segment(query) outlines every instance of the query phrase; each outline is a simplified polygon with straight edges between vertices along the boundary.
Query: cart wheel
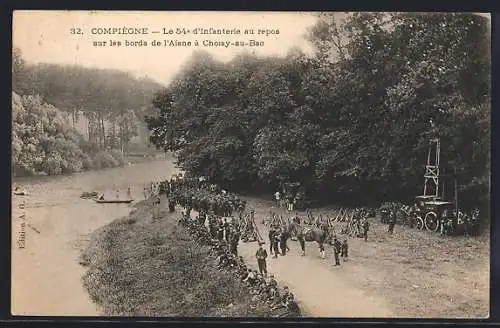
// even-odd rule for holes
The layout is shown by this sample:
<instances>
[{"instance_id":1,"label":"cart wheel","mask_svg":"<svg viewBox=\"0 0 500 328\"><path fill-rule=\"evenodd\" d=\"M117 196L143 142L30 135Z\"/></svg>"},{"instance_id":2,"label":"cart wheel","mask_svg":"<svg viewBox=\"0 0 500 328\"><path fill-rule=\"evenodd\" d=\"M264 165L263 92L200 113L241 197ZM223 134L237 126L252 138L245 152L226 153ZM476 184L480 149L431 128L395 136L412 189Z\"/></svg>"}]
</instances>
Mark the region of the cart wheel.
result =
<instances>
[{"instance_id":1,"label":"cart wheel","mask_svg":"<svg viewBox=\"0 0 500 328\"><path fill-rule=\"evenodd\" d=\"M422 218L419 216L418 216L414 218L415 222L415 226L417 229L422 230L424 226L424 222Z\"/></svg>"},{"instance_id":2,"label":"cart wheel","mask_svg":"<svg viewBox=\"0 0 500 328\"><path fill-rule=\"evenodd\" d=\"M425 226L427 230L435 232L438 230L439 226L438 218L436 213L434 212L428 212L425 217Z\"/></svg>"}]
</instances>

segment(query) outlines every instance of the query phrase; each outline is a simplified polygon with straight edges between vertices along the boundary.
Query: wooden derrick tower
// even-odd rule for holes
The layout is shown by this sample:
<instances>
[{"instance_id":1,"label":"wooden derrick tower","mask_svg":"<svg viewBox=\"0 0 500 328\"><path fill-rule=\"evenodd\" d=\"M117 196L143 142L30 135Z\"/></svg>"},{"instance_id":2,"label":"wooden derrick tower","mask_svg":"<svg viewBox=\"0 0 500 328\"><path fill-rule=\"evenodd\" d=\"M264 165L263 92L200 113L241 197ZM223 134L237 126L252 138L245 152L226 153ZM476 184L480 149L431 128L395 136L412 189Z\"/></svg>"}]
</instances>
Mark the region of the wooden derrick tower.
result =
<instances>
[{"instance_id":1,"label":"wooden derrick tower","mask_svg":"<svg viewBox=\"0 0 500 328\"><path fill-rule=\"evenodd\" d=\"M426 168L424 176L425 180L424 185L423 196L430 196L438 198L439 197L440 171L440 138L429 139L429 147Z\"/></svg>"}]
</instances>

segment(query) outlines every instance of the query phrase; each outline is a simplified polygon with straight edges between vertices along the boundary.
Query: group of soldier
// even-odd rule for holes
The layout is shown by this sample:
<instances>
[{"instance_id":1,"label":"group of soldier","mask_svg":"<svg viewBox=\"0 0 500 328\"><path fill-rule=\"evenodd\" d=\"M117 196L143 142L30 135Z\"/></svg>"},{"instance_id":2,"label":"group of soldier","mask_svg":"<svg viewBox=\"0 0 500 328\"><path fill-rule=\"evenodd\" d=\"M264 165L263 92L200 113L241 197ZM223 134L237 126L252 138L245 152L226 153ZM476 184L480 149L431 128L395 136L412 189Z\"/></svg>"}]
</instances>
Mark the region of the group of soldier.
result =
<instances>
[{"instance_id":1,"label":"group of soldier","mask_svg":"<svg viewBox=\"0 0 500 328\"><path fill-rule=\"evenodd\" d=\"M274 199L278 208L285 207L287 211L292 211L299 207L303 207L304 196L303 192L299 191L294 193L285 189L280 192L279 190L274 193Z\"/></svg>"},{"instance_id":2,"label":"group of soldier","mask_svg":"<svg viewBox=\"0 0 500 328\"><path fill-rule=\"evenodd\" d=\"M269 228L269 252L275 259L280 255L285 256L290 249L287 244L287 240L297 236L291 236L290 229L287 229L287 224L279 224L274 213L270 211L270 216L271 222ZM340 258L347 262L348 256L348 243L346 238L341 242L334 235L332 243L335 262L335 266L340 266ZM312 213L308 211L306 220L304 220L296 213L294 217L291 218L291 222L298 224L304 223L308 225L315 225L319 228L324 229L328 229L325 222L315 221ZM258 259L259 268L263 267L265 271L266 264L264 259L267 258L267 252L266 250L264 258L259 259L259 254L257 253L256 255ZM365 217L362 222L365 240L366 240L369 227L368 222Z\"/></svg>"},{"instance_id":3,"label":"group of soldier","mask_svg":"<svg viewBox=\"0 0 500 328\"><path fill-rule=\"evenodd\" d=\"M287 240L291 237L289 233L285 228L280 226L276 224L272 224L269 229L269 239L270 243L269 248L270 254L277 258L278 255L285 256L288 250L290 250L287 244Z\"/></svg>"},{"instance_id":4,"label":"group of soldier","mask_svg":"<svg viewBox=\"0 0 500 328\"><path fill-rule=\"evenodd\" d=\"M419 217L423 224L427 210L422 202L416 202L411 206L399 203L389 202L382 204L379 210L380 212L381 222L388 224L388 232L392 234L394 231L395 224L399 221L403 224L407 225L411 228L415 228L416 224L416 218ZM476 235L479 227L479 210L477 209L473 210L469 215L459 210L457 216L454 210L445 209L437 212L439 223L439 228L441 235L452 235L463 230L465 234Z\"/></svg>"},{"instance_id":5,"label":"group of soldier","mask_svg":"<svg viewBox=\"0 0 500 328\"><path fill-rule=\"evenodd\" d=\"M229 217L236 211L242 214L245 209L247 203L233 194L227 192L214 184L210 185L204 180L174 176L170 181L164 181L160 189L160 193L165 193L168 197L170 210L174 212L175 204L179 205L185 208L188 214L193 210L207 214L210 212L214 215L220 217Z\"/></svg>"},{"instance_id":6,"label":"group of soldier","mask_svg":"<svg viewBox=\"0 0 500 328\"><path fill-rule=\"evenodd\" d=\"M198 242L211 247L211 254L217 258L217 266L221 270L233 273L244 283L250 288L250 292L253 296L255 301L267 302L273 310L283 310L283 316L289 315L296 316L300 315L300 310L294 299L293 295L286 286L282 289L280 289L273 275L267 276L267 270L258 272L247 267L242 258L237 252L237 246L240 236L236 225L224 219L221 228L211 228L209 223L209 230L204 223L207 218L200 214L196 219L192 219L185 210L178 224L183 225L188 231Z\"/></svg>"}]
</instances>

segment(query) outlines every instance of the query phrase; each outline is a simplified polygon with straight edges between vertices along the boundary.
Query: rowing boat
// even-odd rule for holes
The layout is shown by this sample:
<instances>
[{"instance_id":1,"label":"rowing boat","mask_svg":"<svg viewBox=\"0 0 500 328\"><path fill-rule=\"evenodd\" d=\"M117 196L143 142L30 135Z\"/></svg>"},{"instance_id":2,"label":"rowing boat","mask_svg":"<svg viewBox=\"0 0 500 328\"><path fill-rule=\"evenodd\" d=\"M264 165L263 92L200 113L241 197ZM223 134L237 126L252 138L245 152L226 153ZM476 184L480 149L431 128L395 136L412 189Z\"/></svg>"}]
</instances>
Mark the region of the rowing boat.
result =
<instances>
[{"instance_id":1,"label":"rowing boat","mask_svg":"<svg viewBox=\"0 0 500 328\"><path fill-rule=\"evenodd\" d=\"M125 203L129 204L130 203L134 201L132 199L128 200L108 200L92 199L96 202L101 204L108 203Z\"/></svg>"}]
</instances>

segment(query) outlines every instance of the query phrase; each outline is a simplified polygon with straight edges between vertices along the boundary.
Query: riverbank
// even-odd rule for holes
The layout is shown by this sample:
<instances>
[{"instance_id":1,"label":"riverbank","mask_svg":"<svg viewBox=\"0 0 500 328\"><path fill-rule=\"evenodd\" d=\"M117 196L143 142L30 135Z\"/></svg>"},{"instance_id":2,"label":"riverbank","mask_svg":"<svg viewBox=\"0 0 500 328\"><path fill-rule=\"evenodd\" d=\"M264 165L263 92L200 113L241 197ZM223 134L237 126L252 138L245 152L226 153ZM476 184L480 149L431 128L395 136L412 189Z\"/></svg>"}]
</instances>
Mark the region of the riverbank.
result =
<instances>
[{"instance_id":1,"label":"riverbank","mask_svg":"<svg viewBox=\"0 0 500 328\"><path fill-rule=\"evenodd\" d=\"M256 301L249 292L248 288L230 273L220 271L216 266L216 261L209 253L209 248L201 245L190 236L186 230L178 225L179 212L169 214L164 201L154 213L153 206L147 201L136 204L136 209L127 217L118 219L94 232L87 248L82 255L80 263L88 268L83 278L84 285L93 301L99 305L105 315L176 317L267 317L277 315L280 310L273 310L265 303Z\"/></svg>"},{"instance_id":2,"label":"riverbank","mask_svg":"<svg viewBox=\"0 0 500 328\"><path fill-rule=\"evenodd\" d=\"M487 318L489 310L489 240L486 235L476 238L448 237L398 226L393 236L387 234L387 227L377 218L372 218L368 242L358 238L349 238L349 260L334 268L331 245L326 245L327 260L320 259L316 243L306 243L306 256L300 256L299 243L289 242L290 251L287 256L268 259L268 269L281 285L286 285L293 292L304 315L311 317L324 317L475 318ZM107 315L185 316L269 316L269 310L251 308L251 300L237 283L224 276L216 269L205 248L201 247L176 225L179 210L173 216L163 207L158 214L161 219L153 220L150 205L142 202L131 216L117 220L93 234L92 240L83 257L88 267L84 280L92 299L105 307ZM267 229L260 221L272 210L287 217L283 209L274 209L273 202L244 196L248 207L255 209L256 221L262 235L267 236ZM254 267L256 243L240 243L239 252L249 266ZM328 216L332 212L327 207L312 212ZM215 299L215 307L209 307L200 300ZM221 296L217 294L229 289L233 292Z\"/></svg>"},{"instance_id":3,"label":"riverbank","mask_svg":"<svg viewBox=\"0 0 500 328\"><path fill-rule=\"evenodd\" d=\"M90 298L81 280L86 271L78 262L81 254L86 248L93 232L120 217L128 216L133 208L126 204L98 204L93 201L79 198L82 192L97 191L114 196L116 190L124 191L131 187L132 197L138 201L143 199L144 182L168 179L178 171L170 161L156 160L137 164L133 166L92 171L63 176L29 177L16 179L14 183L29 192L29 197L12 196L12 213L11 224L12 230L11 275L11 311L16 314L42 316L98 316L103 314ZM25 223L25 248L17 248L17 240L22 228ZM24 210L19 207L20 201L25 203Z\"/></svg>"}]
</instances>

